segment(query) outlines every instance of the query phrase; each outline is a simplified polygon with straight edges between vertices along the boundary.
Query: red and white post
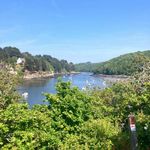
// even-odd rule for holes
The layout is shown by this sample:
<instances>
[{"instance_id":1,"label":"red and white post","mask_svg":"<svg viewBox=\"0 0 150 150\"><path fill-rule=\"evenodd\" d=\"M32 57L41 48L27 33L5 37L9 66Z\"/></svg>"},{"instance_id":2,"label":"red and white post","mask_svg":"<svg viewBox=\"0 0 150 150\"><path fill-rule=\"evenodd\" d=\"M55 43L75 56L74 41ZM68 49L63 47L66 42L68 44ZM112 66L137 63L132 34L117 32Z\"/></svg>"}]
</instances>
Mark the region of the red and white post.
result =
<instances>
[{"instance_id":1,"label":"red and white post","mask_svg":"<svg viewBox=\"0 0 150 150\"><path fill-rule=\"evenodd\" d=\"M129 115L129 122L131 137L131 149L133 150L137 150L138 148L137 138L136 133L136 124L134 115Z\"/></svg>"}]
</instances>

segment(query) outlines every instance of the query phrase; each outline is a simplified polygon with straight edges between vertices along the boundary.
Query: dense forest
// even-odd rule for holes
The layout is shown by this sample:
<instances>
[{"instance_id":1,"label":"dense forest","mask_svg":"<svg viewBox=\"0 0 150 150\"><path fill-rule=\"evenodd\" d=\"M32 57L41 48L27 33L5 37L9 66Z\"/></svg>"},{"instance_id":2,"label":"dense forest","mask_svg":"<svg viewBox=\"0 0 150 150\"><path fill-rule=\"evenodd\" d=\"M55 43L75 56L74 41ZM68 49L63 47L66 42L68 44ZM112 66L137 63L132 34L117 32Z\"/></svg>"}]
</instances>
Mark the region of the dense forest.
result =
<instances>
[{"instance_id":1,"label":"dense forest","mask_svg":"<svg viewBox=\"0 0 150 150\"><path fill-rule=\"evenodd\" d=\"M65 72L69 72L74 70L74 65L73 63L69 63L65 60L59 60L50 56L51 55L42 55L44 56L38 55L34 56L27 52L23 53L21 53L19 49L14 47L6 47L2 48L4 49L0 48L0 62L4 62L10 64L14 67L16 66L17 59L20 58L24 58L25 60L25 62L23 66L23 71L27 70L30 71L48 71L58 73Z\"/></svg>"},{"instance_id":2,"label":"dense forest","mask_svg":"<svg viewBox=\"0 0 150 150\"><path fill-rule=\"evenodd\" d=\"M120 56L112 59L108 61L100 63L84 63L76 64L75 67L77 71L88 71L96 73L94 74L99 74L116 75L131 75L141 70L144 64L145 64L150 61L150 50L147 50L147 51L131 53L123 55Z\"/></svg>"},{"instance_id":3,"label":"dense forest","mask_svg":"<svg viewBox=\"0 0 150 150\"><path fill-rule=\"evenodd\" d=\"M83 63L75 64L75 70L81 72L92 72L97 69L97 68L99 64L100 63L96 63L86 62L87 63Z\"/></svg>"},{"instance_id":4,"label":"dense forest","mask_svg":"<svg viewBox=\"0 0 150 150\"><path fill-rule=\"evenodd\" d=\"M45 99L48 103L48 105L36 105L31 108L28 105L20 96L16 91L16 87L19 81L17 75L12 75L6 68L0 69L0 149L4 150L13 149L18 150L22 149L39 150L96 150L98 149L103 150L130 150L130 132L128 122L128 117L131 113L135 116L138 142L138 149L143 150L148 150L150 147L150 84L150 64L148 63L139 74L137 74L128 81L113 84L113 85L102 90L96 88L92 89L87 89L87 91L82 91L77 88L72 86L70 82L63 82L59 80L56 86L56 94L45 93Z\"/></svg>"}]
</instances>

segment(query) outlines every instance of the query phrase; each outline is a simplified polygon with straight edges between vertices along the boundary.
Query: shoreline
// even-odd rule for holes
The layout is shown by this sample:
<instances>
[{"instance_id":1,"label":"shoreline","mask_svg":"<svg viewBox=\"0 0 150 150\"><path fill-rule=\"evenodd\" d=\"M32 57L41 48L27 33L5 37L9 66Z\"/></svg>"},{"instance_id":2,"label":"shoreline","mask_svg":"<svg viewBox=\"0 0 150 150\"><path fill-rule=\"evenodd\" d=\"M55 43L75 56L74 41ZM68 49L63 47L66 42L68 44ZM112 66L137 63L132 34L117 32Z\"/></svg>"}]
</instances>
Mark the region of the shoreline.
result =
<instances>
[{"instance_id":1,"label":"shoreline","mask_svg":"<svg viewBox=\"0 0 150 150\"><path fill-rule=\"evenodd\" d=\"M73 75L78 74L81 72L77 72L71 71L73 72L65 72L59 73L43 72L25 72L23 78L25 80L39 79L42 78L52 78L56 76L67 75ZM92 76L96 76L102 78L104 81L114 83L122 81L127 81L129 78L129 76L123 75L109 75L101 74L97 74Z\"/></svg>"},{"instance_id":2,"label":"shoreline","mask_svg":"<svg viewBox=\"0 0 150 150\"><path fill-rule=\"evenodd\" d=\"M94 75L101 78L107 82L115 83L118 82L124 82L128 80L130 76L122 75L110 75L100 74L96 74L98 75Z\"/></svg>"},{"instance_id":3,"label":"shoreline","mask_svg":"<svg viewBox=\"0 0 150 150\"><path fill-rule=\"evenodd\" d=\"M71 71L73 72L68 72L64 73L66 72L58 73L44 72L25 72L23 78L25 80L37 79L42 78L46 78L51 77L52 78L56 76L63 75L79 74L81 72L77 72Z\"/></svg>"}]
</instances>

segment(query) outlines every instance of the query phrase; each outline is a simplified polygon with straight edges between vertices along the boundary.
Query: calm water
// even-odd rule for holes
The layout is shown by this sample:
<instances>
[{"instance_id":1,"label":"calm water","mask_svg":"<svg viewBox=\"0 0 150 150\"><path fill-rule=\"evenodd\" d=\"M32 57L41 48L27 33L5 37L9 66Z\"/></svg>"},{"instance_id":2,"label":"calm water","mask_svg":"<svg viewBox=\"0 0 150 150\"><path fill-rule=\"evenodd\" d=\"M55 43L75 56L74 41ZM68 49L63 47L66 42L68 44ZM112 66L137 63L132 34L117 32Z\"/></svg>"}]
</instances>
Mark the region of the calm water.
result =
<instances>
[{"instance_id":1,"label":"calm water","mask_svg":"<svg viewBox=\"0 0 150 150\"><path fill-rule=\"evenodd\" d=\"M30 106L34 105L35 104L47 104L44 102L43 101L45 98L43 94L44 93L56 93L55 86L56 82L57 84L57 78L59 77L55 77L53 78L46 78L36 79L28 80L24 81L22 85L20 86L18 90L21 94L25 92L29 93L28 94L27 102L28 102ZM104 80L100 78L95 76L90 76L93 74L89 73L79 73L81 74L70 75L66 75L62 76L62 80L65 81L71 81L73 85L73 86L77 86L81 89L83 89L87 86L99 86L100 88L104 88L106 86Z\"/></svg>"}]
</instances>

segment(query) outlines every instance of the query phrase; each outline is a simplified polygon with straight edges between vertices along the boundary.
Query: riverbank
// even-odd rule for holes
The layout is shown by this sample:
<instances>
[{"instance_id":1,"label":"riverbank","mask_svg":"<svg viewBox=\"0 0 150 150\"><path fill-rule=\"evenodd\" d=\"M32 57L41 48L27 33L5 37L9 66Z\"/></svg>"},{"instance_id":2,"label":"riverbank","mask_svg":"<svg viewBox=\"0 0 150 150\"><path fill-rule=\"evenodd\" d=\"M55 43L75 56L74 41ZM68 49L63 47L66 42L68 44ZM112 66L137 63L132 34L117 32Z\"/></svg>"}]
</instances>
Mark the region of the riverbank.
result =
<instances>
[{"instance_id":1,"label":"riverbank","mask_svg":"<svg viewBox=\"0 0 150 150\"><path fill-rule=\"evenodd\" d=\"M31 80L32 79L43 78L52 77L60 75L66 75L75 74L79 74L79 72L73 72L75 71L69 72L65 73L67 72L58 73L46 72L28 72L30 71L24 73L24 77L22 77L26 80Z\"/></svg>"},{"instance_id":2,"label":"riverbank","mask_svg":"<svg viewBox=\"0 0 150 150\"><path fill-rule=\"evenodd\" d=\"M101 78L107 82L116 83L117 82L121 82L129 80L129 76L123 75L111 75L97 74L99 75L94 75L100 77Z\"/></svg>"}]
</instances>

